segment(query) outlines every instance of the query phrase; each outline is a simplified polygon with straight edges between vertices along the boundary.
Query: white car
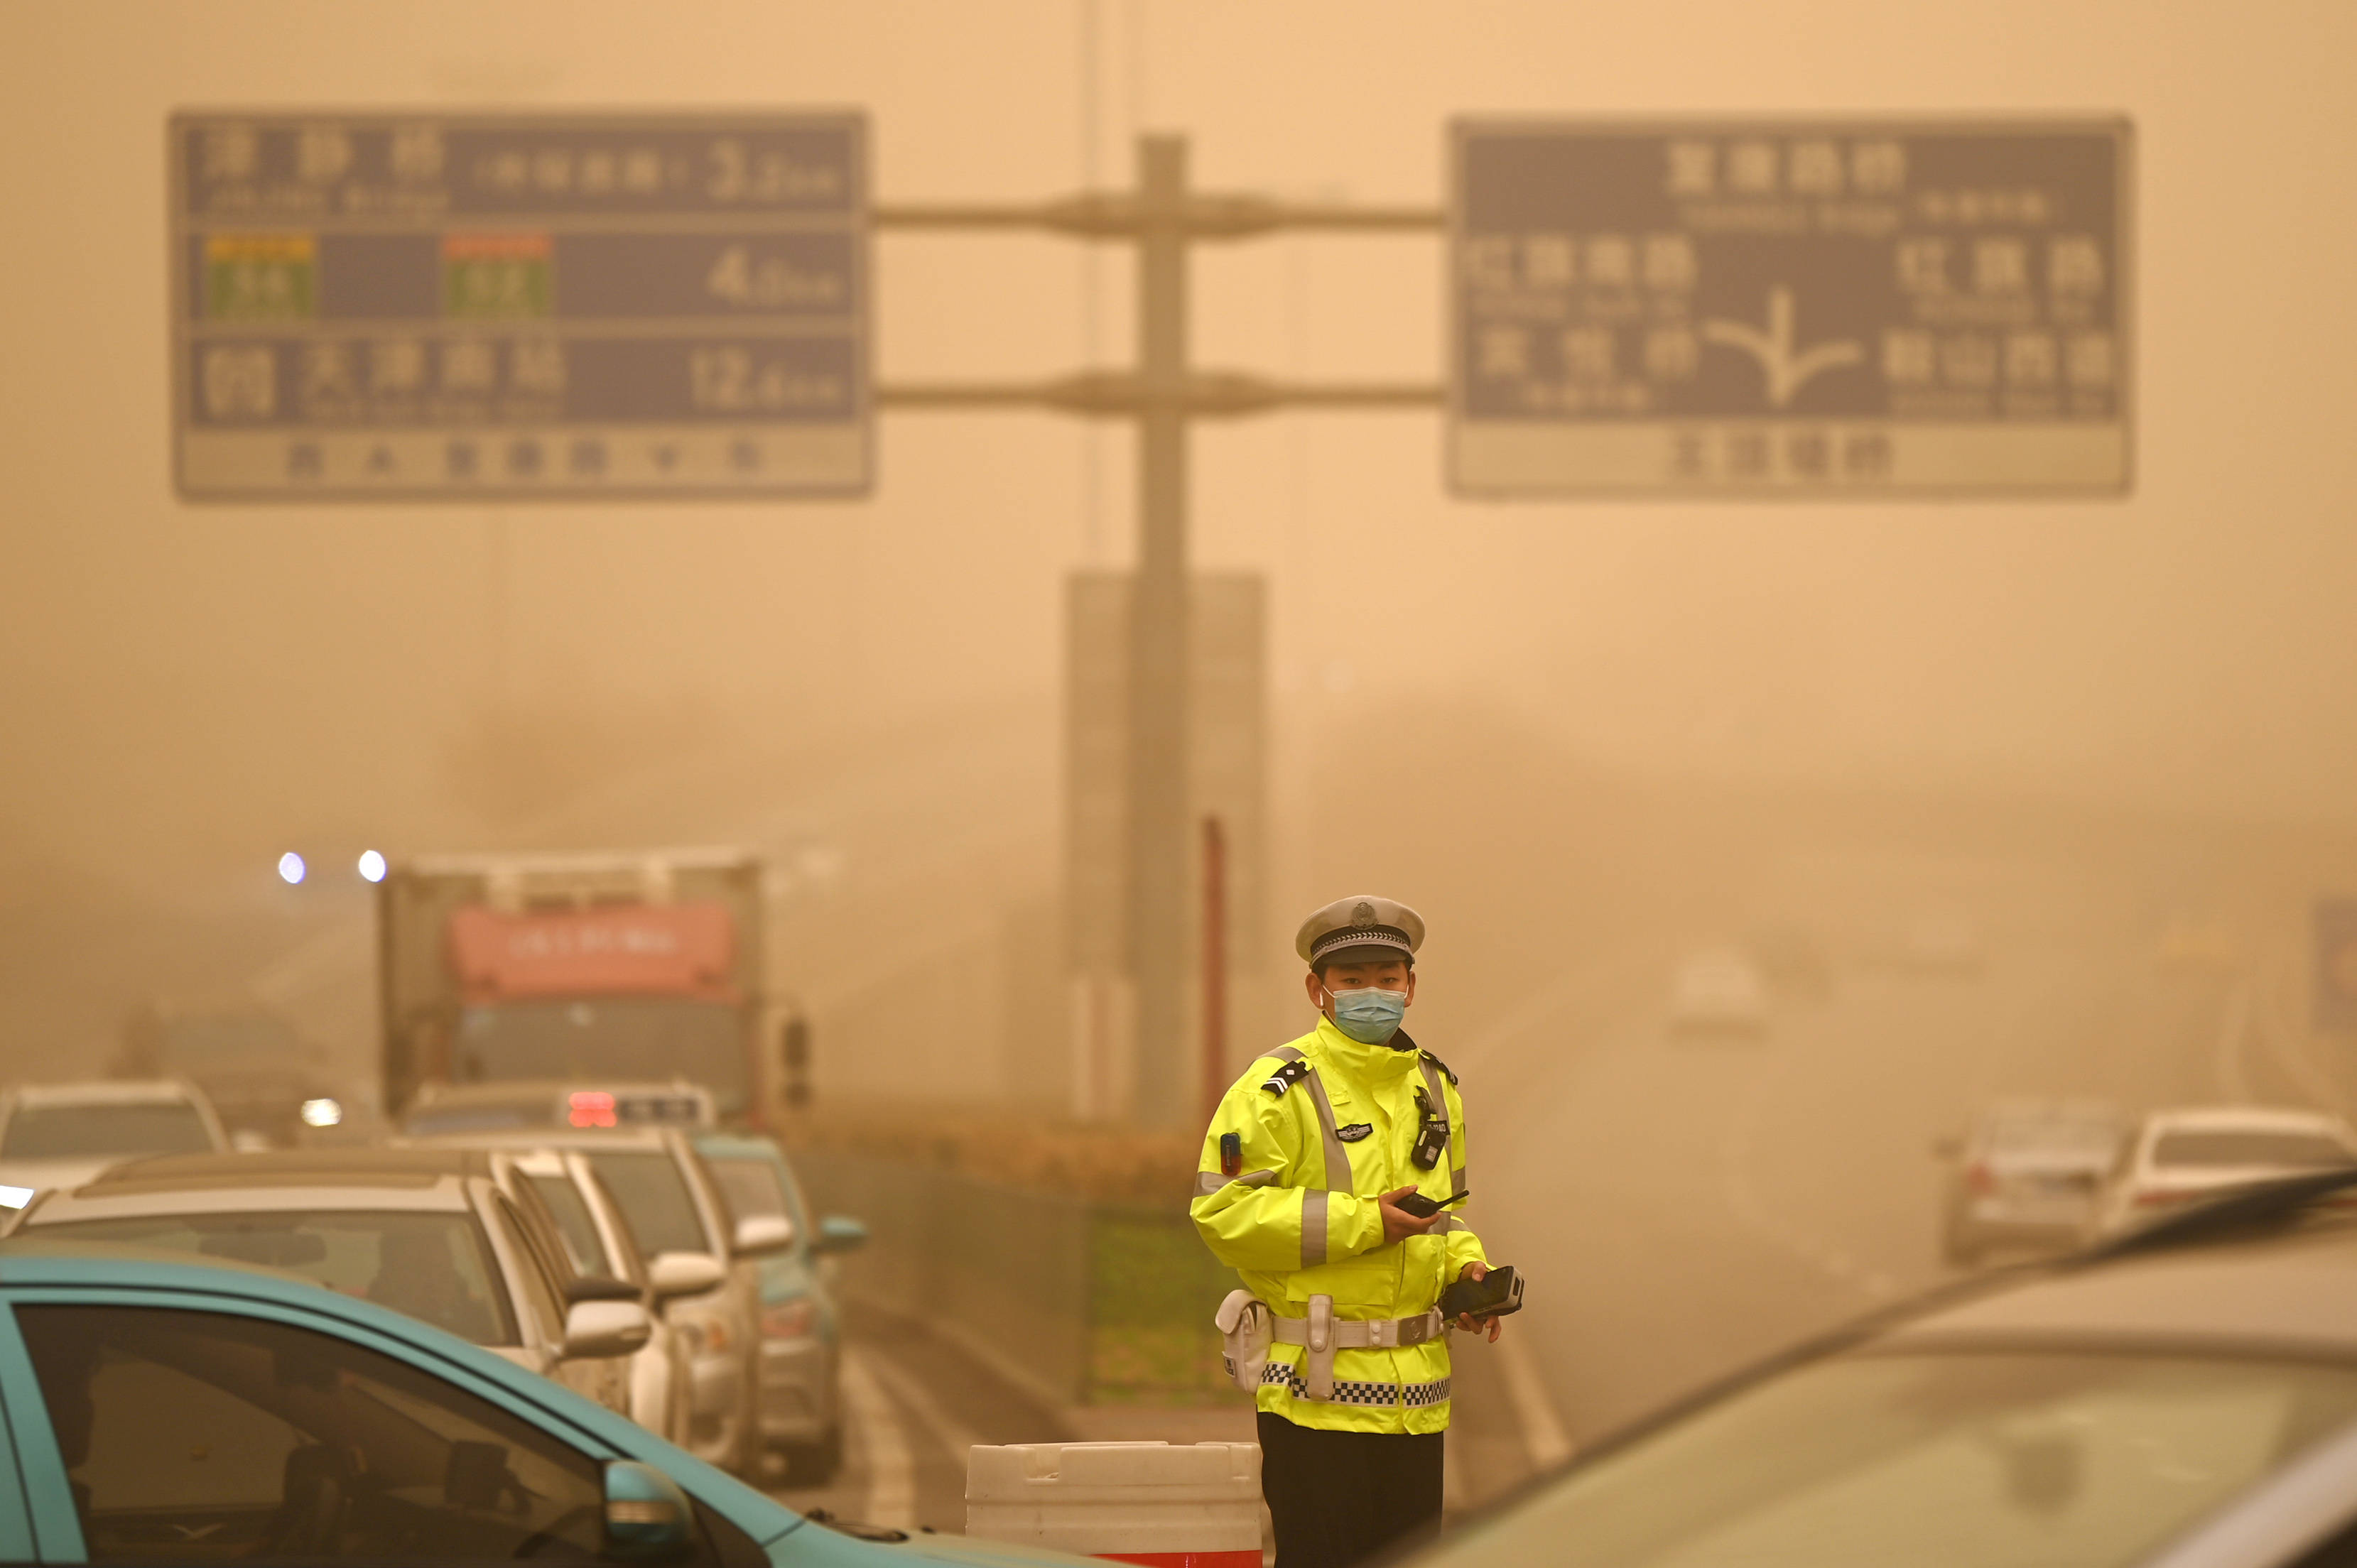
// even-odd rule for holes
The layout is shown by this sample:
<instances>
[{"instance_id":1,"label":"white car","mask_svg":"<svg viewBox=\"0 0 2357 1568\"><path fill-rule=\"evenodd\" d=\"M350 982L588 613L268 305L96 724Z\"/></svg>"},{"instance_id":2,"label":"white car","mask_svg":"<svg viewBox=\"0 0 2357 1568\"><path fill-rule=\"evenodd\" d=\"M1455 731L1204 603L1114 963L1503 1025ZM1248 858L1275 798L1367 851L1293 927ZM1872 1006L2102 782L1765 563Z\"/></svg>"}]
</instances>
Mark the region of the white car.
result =
<instances>
[{"instance_id":1,"label":"white car","mask_svg":"<svg viewBox=\"0 0 2357 1568\"><path fill-rule=\"evenodd\" d=\"M43 1193L27 1208L14 1236L153 1250L278 1268L434 1325L627 1414L630 1356L647 1342L651 1326L637 1287L575 1271L539 1192L510 1156L461 1150L354 1149L158 1157L124 1165L88 1184Z\"/></svg>"},{"instance_id":2,"label":"white car","mask_svg":"<svg viewBox=\"0 0 2357 1568\"><path fill-rule=\"evenodd\" d=\"M194 1085L177 1079L98 1080L19 1087L0 1099L0 1204L20 1209L37 1190L81 1186L116 1163L154 1155L213 1153L231 1149L231 1141L209 1101Z\"/></svg>"},{"instance_id":3,"label":"white car","mask_svg":"<svg viewBox=\"0 0 2357 1568\"><path fill-rule=\"evenodd\" d=\"M2093 1229L2099 1237L2128 1231L2188 1203L2220 1196L2231 1190L2357 1163L2357 1134L2342 1118L2317 1112L2257 1107L2233 1106L2167 1110L2149 1113L2122 1149L2106 1183Z\"/></svg>"},{"instance_id":4,"label":"white car","mask_svg":"<svg viewBox=\"0 0 2357 1568\"><path fill-rule=\"evenodd\" d=\"M663 1305L674 1298L707 1294L719 1285L725 1272L718 1261L702 1252L666 1252L651 1262L642 1255L619 1206L581 1152L542 1149L507 1155L541 1196L577 1274L625 1280L638 1288L650 1310L652 1329L647 1344L631 1357L628 1413L640 1424L672 1442L684 1444L690 1434L690 1348L687 1337L664 1316Z\"/></svg>"},{"instance_id":5,"label":"white car","mask_svg":"<svg viewBox=\"0 0 2357 1568\"><path fill-rule=\"evenodd\" d=\"M1668 1016L1671 1027L1678 1032L1757 1034L1766 1027L1769 1004L1768 990L1758 965L1749 955L1735 949L1716 949L1693 953L1681 962L1673 978Z\"/></svg>"},{"instance_id":6,"label":"white car","mask_svg":"<svg viewBox=\"0 0 2357 1568\"><path fill-rule=\"evenodd\" d=\"M2107 1172L2111 1171L2126 1136L2125 1118L2115 1108L2097 1102L2013 1101L1991 1106L1979 1114L1964 1139L1943 1144L1939 1152L1954 1159L1943 1208L1943 1243L1948 1262L1962 1267L1974 1267L1993 1253L2068 1250L2086 1238Z\"/></svg>"},{"instance_id":7,"label":"white car","mask_svg":"<svg viewBox=\"0 0 2357 1568\"><path fill-rule=\"evenodd\" d=\"M625 1219L652 1277L685 1268L693 1258L711 1283L702 1291L683 1290L662 1302L662 1316L689 1345L689 1423L683 1445L698 1457L745 1477L758 1477L764 1458L760 1391L760 1261L793 1243L791 1225L758 1217L732 1223L724 1197L686 1135L676 1129L536 1128L417 1135L421 1123L434 1125L429 1108L407 1121L416 1147L447 1144L518 1152L549 1148L583 1155Z\"/></svg>"}]
</instances>

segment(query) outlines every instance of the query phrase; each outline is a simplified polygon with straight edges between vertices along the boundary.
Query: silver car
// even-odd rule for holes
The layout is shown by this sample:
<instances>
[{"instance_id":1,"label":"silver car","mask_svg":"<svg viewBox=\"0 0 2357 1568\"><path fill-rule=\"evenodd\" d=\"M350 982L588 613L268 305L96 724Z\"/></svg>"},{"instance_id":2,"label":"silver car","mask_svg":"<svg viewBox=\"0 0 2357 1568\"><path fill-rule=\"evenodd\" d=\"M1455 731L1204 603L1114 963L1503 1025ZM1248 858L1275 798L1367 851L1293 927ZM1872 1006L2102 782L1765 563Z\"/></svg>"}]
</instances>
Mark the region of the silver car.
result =
<instances>
[{"instance_id":1,"label":"silver car","mask_svg":"<svg viewBox=\"0 0 2357 1568\"><path fill-rule=\"evenodd\" d=\"M629 1357L647 1341L651 1326L635 1286L574 1271L542 1197L512 1157L457 1150L355 1149L163 1157L133 1162L78 1187L46 1192L29 1205L14 1234L159 1250L279 1268L429 1322L627 1414L630 1391Z\"/></svg>"},{"instance_id":2,"label":"silver car","mask_svg":"<svg viewBox=\"0 0 2357 1568\"><path fill-rule=\"evenodd\" d=\"M582 1152L538 1149L506 1155L531 1182L545 1203L576 1273L629 1281L650 1307L651 1330L648 1342L631 1358L628 1410L633 1420L669 1441L684 1444L689 1435L690 1348L685 1335L664 1317L662 1305L675 1296L707 1293L720 1282L721 1267L705 1254L668 1254L659 1278L642 1255L625 1216Z\"/></svg>"},{"instance_id":3,"label":"silver car","mask_svg":"<svg viewBox=\"0 0 2357 1568\"><path fill-rule=\"evenodd\" d=\"M683 1445L698 1457L751 1478L762 1468L759 1260L791 1244L791 1226L758 1219L733 1225L714 1179L683 1133L674 1130L539 1128L415 1138L421 1147L447 1142L520 1152L546 1148L583 1155L625 1219L647 1266L664 1319L688 1344L688 1423Z\"/></svg>"},{"instance_id":4,"label":"silver car","mask_svg":"<svg viewBox=\"0 0 2357 1568\"><path fill-rule=\"evenodd\" d=\"M2357 1559L2357 1169L2259 1189L2177 1215L2099 1254L1964 1282L1910 1308L1882 1314L1735 1379L1591 1451L1408 1562L1415 1568L1496 1568L1500 1564L1609 1563L1617 1568L2345 1568Z\"/></svg>"},{"instance_id":5,"label":"silver car","mask_svg":"<svg viewBox=\"0 0 2357 1568\"><path fill-rule=\"evenodd\" d=\"M176 1079L131 1080L97 1080L21 1086L0 1097L0 1204L18 1208L37 1191L48 1187L80 1186L116 1163L145 1156L227 1151L232 1143L210 1101L193 1084Z\"/></svg>"},{"instance_id":6,"label":"silver car","mask_svg":"<svg viewBox=\"0 0 2357 1568\"><path fill-rule=\"evenodd\" d=\"M1938 1148L1955 1161L1947 1184L1943 1215L1943 1250L1952 1264L1973 1267L1997 1251L2066 1251L2081 1243L2093 1221L2100 1190L2127 1131L2120 1112L2102 1103L2018 1101L1994 1105L1977 1117L1965 1139Z\"/></svg>"}]
</instances>

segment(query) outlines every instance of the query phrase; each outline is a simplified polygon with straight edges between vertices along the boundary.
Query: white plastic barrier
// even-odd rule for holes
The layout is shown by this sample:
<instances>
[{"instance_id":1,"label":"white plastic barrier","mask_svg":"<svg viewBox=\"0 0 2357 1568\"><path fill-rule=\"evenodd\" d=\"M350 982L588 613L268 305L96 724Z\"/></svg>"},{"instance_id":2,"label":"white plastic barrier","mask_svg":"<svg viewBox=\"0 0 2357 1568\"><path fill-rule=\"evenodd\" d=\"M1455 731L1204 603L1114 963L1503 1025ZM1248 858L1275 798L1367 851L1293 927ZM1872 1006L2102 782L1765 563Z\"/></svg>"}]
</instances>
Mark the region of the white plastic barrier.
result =
<instances>
[{"instance_id":1,"label":"white plastic barrier","mask_svg":"<svg viewBox=\"0 0 2357 1568\"><path fill-rule=\"evenodd\" d=\"M972 1447L968 1455L966 1532L970 1535L1162 1568L1259 1568L1262 1559L1260 1449L1257 1444L1211 1442L1187 1445L1153 1442L1051 1444Z\"/></svg>"}]
</instances>

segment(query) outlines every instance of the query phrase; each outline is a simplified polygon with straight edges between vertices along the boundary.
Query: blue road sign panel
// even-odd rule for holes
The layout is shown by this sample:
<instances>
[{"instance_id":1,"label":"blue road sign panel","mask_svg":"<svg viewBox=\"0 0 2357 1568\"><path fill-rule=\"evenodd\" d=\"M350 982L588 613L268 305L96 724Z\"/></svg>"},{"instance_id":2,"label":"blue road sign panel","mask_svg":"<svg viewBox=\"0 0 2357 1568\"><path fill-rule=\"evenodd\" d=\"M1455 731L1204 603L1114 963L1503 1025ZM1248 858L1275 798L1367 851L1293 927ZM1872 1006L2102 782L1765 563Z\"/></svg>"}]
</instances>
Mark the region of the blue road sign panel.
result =
<instances>
[{"instance_id":1,"label":"blue road sign panel","mask_svg":"<svg viewBox=\"0 0 2357 1568\"><path fill-rule=\"evenodd\" d=\"M872 462L866 131L858 113L582 116L221 113L176 115L169 136L176 468L183 496L215 499L842 496L868 489Z\"/></svg>"},{"instance_id":2,"label":"blue road sign panel","mask_svg":"<svg viewBox=\"0 0 2357 1568\"><path fill-rule=\"evenodd\" d=\"M1453 488L1475 495L2116 494L2130 479L2130 127L2122 120L1914 124L1846 120L1726 123L1463 122L1452 130L1450 465Z\"/></svg>"}]
</instances>

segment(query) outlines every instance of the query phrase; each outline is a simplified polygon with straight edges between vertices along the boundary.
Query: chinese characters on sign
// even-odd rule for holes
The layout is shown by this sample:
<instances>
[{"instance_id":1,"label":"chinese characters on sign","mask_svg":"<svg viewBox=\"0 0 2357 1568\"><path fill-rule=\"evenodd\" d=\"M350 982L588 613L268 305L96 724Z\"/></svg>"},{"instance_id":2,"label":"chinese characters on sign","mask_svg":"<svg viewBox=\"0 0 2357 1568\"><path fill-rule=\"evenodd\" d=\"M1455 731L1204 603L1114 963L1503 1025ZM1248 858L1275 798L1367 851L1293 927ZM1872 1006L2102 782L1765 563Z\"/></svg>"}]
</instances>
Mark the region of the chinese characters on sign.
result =
<instances>
[{"instance_id":1,"label":"chinese characters on sign","mask_svg":"<svg viewBox=\"0 0 2357 1568\"><path fill-rule=\"evenodd\" d=\"M595 117L296 116L182 114L170 131L177 467L181 493L193 499L839 495L864 492L871 471L866 128L858 114Z\"/></svg>"},{"instance_id":2,"label":"chinese characters on sign","mask_svg":"<svg viewBox=\"0 0 2357 1568\"><path fill-rule=\"evenodd\" d=\"M1927 124L1837 123L1630 124L1469 122L1456 126L1452 145L1450 478L1463 495L1681 494L2112 493L2129 484L2128 128L2124 123Z\"/></svg>"}]
</instances>

